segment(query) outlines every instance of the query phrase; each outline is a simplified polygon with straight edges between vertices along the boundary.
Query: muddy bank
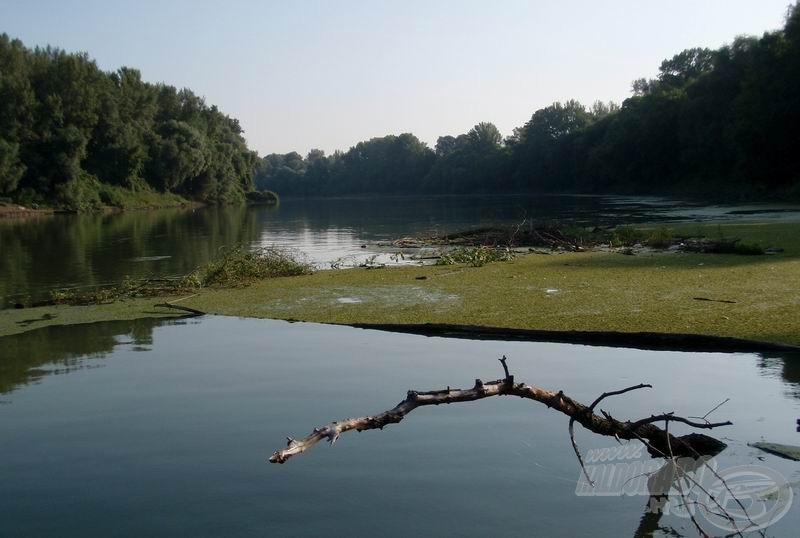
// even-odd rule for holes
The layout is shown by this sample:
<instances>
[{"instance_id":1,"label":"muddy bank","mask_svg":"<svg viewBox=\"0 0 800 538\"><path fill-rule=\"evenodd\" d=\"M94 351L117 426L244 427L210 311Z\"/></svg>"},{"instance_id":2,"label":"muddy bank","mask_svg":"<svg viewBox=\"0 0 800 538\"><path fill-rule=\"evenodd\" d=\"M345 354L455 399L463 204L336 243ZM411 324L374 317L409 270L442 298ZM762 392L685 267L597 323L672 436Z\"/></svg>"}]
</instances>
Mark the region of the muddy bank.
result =
<instances>
[{"instance_id":1,"label":"muddy bank","mask_svg":"<svg viewBox=\"0 0 800 538\"><path fill-rule=\"evenodd\" d=\"M563 331L443 324L385 324L355 323L346 325L359 328L421 335L425 336L485 340L529 341L578 344L587 345L632 348L650 350L719 352L760 352L781 351L800 352L800 346L731 337L683 333L634 332L630 333L614 331Z\"/></svg>"},{"instance_id":2,"label":"muddy bank","mask_svg":"<svg viewBox=\"0 0 800 538\"><path fill-rule=\"evenodd\" d=\"M8 203L0 203L0 219L6 219L29 218L53 215L56 210L49 208L30 208L16 204Z\"/></svg>"}]
</instances>

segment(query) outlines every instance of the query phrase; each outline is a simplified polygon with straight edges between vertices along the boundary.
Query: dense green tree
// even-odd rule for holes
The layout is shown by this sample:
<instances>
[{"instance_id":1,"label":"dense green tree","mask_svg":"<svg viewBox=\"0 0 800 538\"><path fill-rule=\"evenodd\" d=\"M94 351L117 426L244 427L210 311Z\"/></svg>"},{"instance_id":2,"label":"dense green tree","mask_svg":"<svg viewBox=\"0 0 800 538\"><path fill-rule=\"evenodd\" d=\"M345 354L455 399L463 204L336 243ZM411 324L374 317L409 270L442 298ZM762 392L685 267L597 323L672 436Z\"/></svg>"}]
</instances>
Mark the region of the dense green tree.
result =
<instances>
[{"instance_id":1,"label":"dense green tree","mask_svg":"<svg viewBox=\"0 0 800 538\"><path fill-rule=\"evenodd\" d=\"M469 132L456 137L448 136L439 138L436 145L436 153L437 157L424 181L422 190L429 192L458 194L476 192L486 192L493 189L506 188L504 181L506 174L507 149L504 144L502 135L494 124L487 122L481 122L473 127Z\"/></svg>"},{"instance_id":2,"label":"dense green tree","mask_svg":"<svg viewBox=\"0 0 800 538\"><path fill-rule=\"evenodd\" d=\"M337 153L327 157L319 150L312 150L305 159L295 152L282 155L272 154L263 158L256 175L256 184L261 188L265 188L285 194L310 195L369 193L369 194L418 192L422 179L427 173L435 157L434 153L413 135L407 133L396 136L391 135L360 142L345 153Z\"/></svg>"},{"instance_id":3,"label":"dense green tree","mask_svg":"<svg viewBox=\"0 0 800 538\"><path fill-rule=\"evenodd\" d=\"M113 73L102 72L86 54L71 54L49 47L30 50L3 33L0 37L0 194L28 201L48 201L75 208L116 202L107 196L106 184L134 190L153 190L179 193L192 198L220 202L241 200L245 191L253 187L253 173L258 157L246 147L239 124L188 90L146 83L136 69L122 68Z\"/></svg>"}]
</instances>

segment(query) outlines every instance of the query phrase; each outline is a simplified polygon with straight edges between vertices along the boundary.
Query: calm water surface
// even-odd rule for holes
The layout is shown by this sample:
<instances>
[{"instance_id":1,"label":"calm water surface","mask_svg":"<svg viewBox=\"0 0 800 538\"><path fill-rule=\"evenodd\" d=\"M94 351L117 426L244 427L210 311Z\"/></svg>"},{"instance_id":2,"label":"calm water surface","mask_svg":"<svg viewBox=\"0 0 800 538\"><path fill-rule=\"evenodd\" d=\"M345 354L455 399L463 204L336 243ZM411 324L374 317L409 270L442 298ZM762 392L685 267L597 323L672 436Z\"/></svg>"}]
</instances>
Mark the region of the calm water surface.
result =
<instances>
[{"instance_id":1,"label":"calm water surface","mask_svg":"<svg viewBox=\"0 0 800 538\"><path fill-rule=\"evenodd\" d=\"M141 321L47 328L0 340L0 536L405 536L428 535L487 536L633 536L641 524L647 497L575 497L579 468L570 448L565 417L537 403L503 398L417 410L402 423L380 432L348 433L332 448L321 445L281 466L266 463L269 453L285 444L285 435L301 436L330 420L387 410L404 397L406 390L472 385L475 378L496 379L502 375L496 358L506 353L516 379L563 391L587 403L602 391L650 381L655 387L606 401L602 407L620 419L671 410L684 415L701 415L726 398L731 399L709 418L734 420L735 425L717 432L730 446L717 458L721 466L756 462L779 471L793 484L797 506L800 466L746 446L762 438L797 445L794 423L800 412L800 367L799 356L660 352L540 343L452 340L303 323L207 317L186 321ZM767 532L769 536L795 536L800 524L800 511L795 507ZM694 534L689 521L665 515L655 535ZM578 430L578 441L584 450L613 446L615 441Z\"/></svg>"},{"instance_id":2,"label":"calm water surface","mask_svg":"<svg viewBox=\"0 0 800 538\"><path fill-rule=\"evenodd\" d=\"M0 307L49 297L50 290L68 287L87 287L120 282L125 275L137 278L186 274L212 257L223 247L239 243L254 245L277 245L298 249L320 267L329 267L331 262L352 266L377 253L372 248L375 243L413 234L454 232L477 227L549 220L569 221L590 226L648 221L705 220L716 218L800 218L798 206L702 206L683 201L654 198L567 196L467 196L463 197L389 198L319 200L285 200L278 208L219 208L131 212L109 215L59 216L26 221L0 220ZM389 253L383 251L381 261L389 261Z\"/></svg>"}]
</instances>

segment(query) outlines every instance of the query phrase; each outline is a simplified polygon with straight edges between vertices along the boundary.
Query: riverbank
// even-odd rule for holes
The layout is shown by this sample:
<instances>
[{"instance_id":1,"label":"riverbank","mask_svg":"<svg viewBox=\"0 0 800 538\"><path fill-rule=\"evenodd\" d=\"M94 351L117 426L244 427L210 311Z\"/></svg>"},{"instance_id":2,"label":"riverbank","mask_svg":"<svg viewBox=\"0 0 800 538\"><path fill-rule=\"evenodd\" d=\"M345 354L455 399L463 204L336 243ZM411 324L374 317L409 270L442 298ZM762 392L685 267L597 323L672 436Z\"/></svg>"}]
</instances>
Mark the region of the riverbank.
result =
<instances>
[{"instance_id":1,"label":"riverbank","mask_svg":"<svg viewBox=\"0 0 800 538\"><path fill-rule=\"evenodd\" d=\"M0 219L28 218L53 215L56 211L51 208L44 208L44 209L29 207L9 202L0 202Z\"/></svg>"},{"instance_id":2,"label":"riverbank","mask_svg":"<svg viewBox=\"0 0 800 538\"><path fill-rule=\"evenodd\" d=\"M208 206L205 202L188 199L174 193L162 193L146 189L138 191L134 191L120 187L104 186L104 190L101 194L93 193L93 197L88 202L75 206L61 206L55 205L46 207L35 204L27 206L11 202L0 201L0 219L23 219L53 215L63 213L113 213L125 211L135 211L178 208L184 208L195 209ZM270 191L253 191L245 193L245 199L240 203L251 205L276 205L280 202L278 195Z\"/></svg>"},{"instance_id":3,"label":"riverbank","mask_svg":"<svg viewBox=\"0 0 800 538\"><path fill-rule=\"evenodd\" d=\"M0 202L0 219L26 219L68 213L114 213L124 211L134 211L175 208L196 208L205 207L205 203L189 200L177 195L152 192L144 192L136 193L123 189L119 190L126 192L126 196L118 198L110 205L99 202L95 204L88 205L77 208L56 206L50 207L41 207L37 205L27 206L14 203Z\"/></svg>"},{"instance_id":4,"label":"riverbank","mask_svg":"<svg viewBox=\"0 0 800 538\"><path fill-rule=\"evenodd\" d=\"M223 289L206 288L177 303L212 314L350 324L394 324L429 323L559 331L653 332L657 333L713 335L800 346L800 242L797 223L774 223L684 224L672 228L717 230L766 247L779 246L784 250L780 254L756 256L653 251L632 256L603 251L520 255L511 261L488 264L482 267L452 266L408 266L322 271L307 275L261 280L245 288ZM100 306L58 306L0 311L0 335L19 333L42 326L181 314L152 305L180 297L128 299Z\"/></svg>"}]
</instances>

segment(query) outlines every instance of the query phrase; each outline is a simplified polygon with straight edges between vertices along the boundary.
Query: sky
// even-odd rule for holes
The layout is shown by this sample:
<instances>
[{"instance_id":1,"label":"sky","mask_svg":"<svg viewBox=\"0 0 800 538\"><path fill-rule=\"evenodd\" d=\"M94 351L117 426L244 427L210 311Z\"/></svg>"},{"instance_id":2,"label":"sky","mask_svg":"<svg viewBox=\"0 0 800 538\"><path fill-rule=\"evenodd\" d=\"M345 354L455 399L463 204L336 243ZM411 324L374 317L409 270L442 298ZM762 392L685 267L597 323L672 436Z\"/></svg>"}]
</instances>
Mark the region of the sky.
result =
<instances>
[{"instance_id":1,"label":"sky","mask_svg":"<svg viewBox=\"0 0 800 538\"><path fill-rule=\"evenodd\" d=\"M144 80L186 87L240 121L250 148L262 154L344 149L372 137L411 132L433 147L438 136L462 134L480 121L492 121L505 136L529 119L534 111L555 102L574 98L588 105L597 100L620 102L630 95L631 81L641 77L654 77L662 60L692 46L717 48L738 35L758 35L781 27L790 0L485 0L340 0L228 1L186 0L0 0L0 31L22 40L28 47L51 45L73 52L87 52L104 71L126 66L139 68Z\"/></svg>"}]
</instances>

